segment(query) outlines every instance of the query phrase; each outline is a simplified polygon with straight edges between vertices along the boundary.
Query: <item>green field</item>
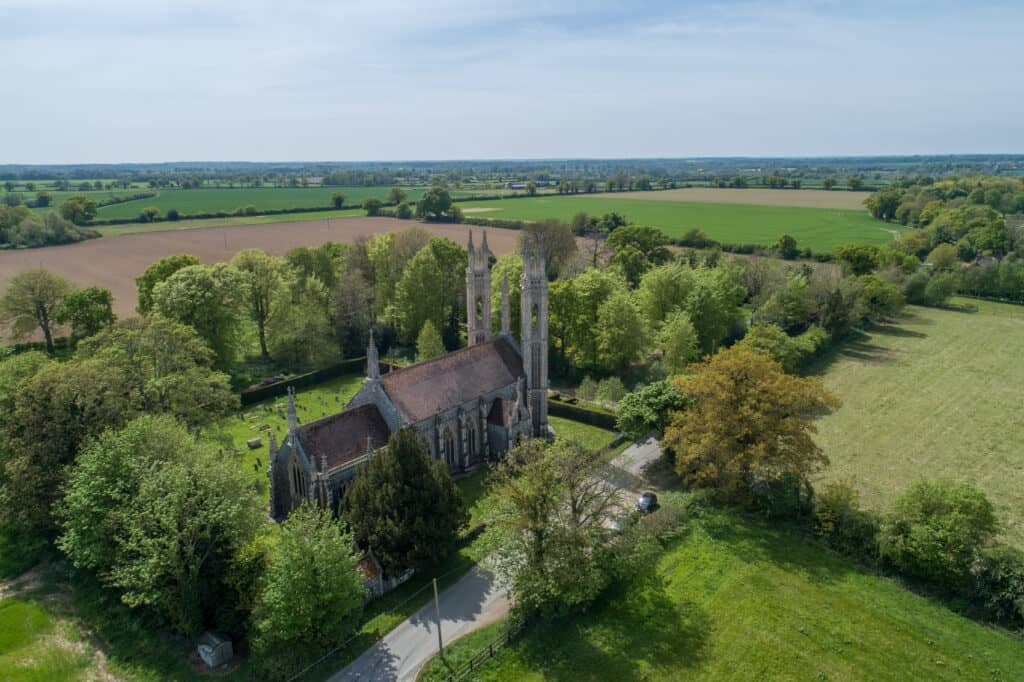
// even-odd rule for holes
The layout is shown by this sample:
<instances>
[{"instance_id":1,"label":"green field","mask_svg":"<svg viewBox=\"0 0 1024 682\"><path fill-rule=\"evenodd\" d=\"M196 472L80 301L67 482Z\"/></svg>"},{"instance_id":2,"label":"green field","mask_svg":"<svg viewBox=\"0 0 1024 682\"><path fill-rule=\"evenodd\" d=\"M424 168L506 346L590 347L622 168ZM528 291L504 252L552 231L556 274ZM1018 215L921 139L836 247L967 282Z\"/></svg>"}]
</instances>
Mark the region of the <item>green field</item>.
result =
<instances>
[{"instance_id":1,"label":"green field","mask_svg":"<svg viewBox=\"0 0 1024 682\"><path fill-rule=\"evenodd\" d=\"M559 437L578 442L586 448L596 450L608 446L616 437L616 433L601 428L559 417L549 416L548 421L555 434Z\"/></svg>"},{"instance_id":2,"label":"green field","mask_svg":"<svg viewBox=\"0 0 1024 682\"><path fill-rule=\"evenodd\" d=\"M653 572L613 589L584 614L531 627L499 657L465 679L510 682L636 680L1024 680L1022 641L1009 633L974 622L905 589L892 580L869 574L811 544L758 522L741 519L730 513L714 511L694 521L684 538L676 541L660 558ZM469 658L463 648L481 649L489 635L501 635L498 627L485 634L447 648L453 661ZM428 671L425 680L445 679ZM437 660L430 667L439 673Z\"/></svg>"},{"instance_id":3,"label":"green field","mask_svg":"<svg viewBox=\"0 0 1024 682\"><path fill-rule=\"evenodd\" d=\"M816 251L829 251L838 245L855 242L873 244L880 244L891 240L893 231L906 229L874 220L866 211L772 206L763 206L570 196L566 197L542 197L458 203L467 216L498 219L541 220L553 217L568 222L578 211L594 215L617 212L625 216L630 222L658 227L673 237L679 237L696 227L720 242L772 245L785 233L793 236L801 247L809 247ZM490 209L476 211L466 209Z\"/></svg>"},{"instance_id":4,"label":"green field","mask_svg":"<svg viewBox=\"0 0 1024 682\"><path fill-rule=\"evenodd\" d=\"M825 384L844 401L840 410L820 420L817 440L831 459L825 479L853 478L869 507L887 509L894 496L914 480L924 478L945 478L972 483L982 488L996 506L1006 541L1024 548L1024 418L1021 414L1024 367L1019 356L1024 340L1024 307L954 298L955 304L978 307L976 312L910 307L897 324L881 326L847 343L815 369L823 374Z\"/></svg>"},{"instance_id":5,"label":"green field","mask_svg":"<svg viewBox=\"0 0 1024 682\"><path fill-rule=\"evenodd\" d=\"M249 473L265 499L270 499L267 483L268 451L268 434L274 431L280 444L287 432L287 397L281 396L242 407L237 413L204 428L202 435L204 439L227 452L235 452L242 470ZM300 425L341 411L358 390L364 380L364 375L347 375L324 382L313 387L296 389L296 412ZM259 436L263 442L259 448L249 449L246 444L248 440Z\"/></svg>"},{"instance_id":6,"label":"green field","mask_svg":"<svg viewBox=\"0 0 1024 682\"><path fill-rule=\"evenodd\" d=\"M136 219L143 208L152 207L159 208L164 215L170 209L176 209L182 215L222 212L232 212L241 207L252 206L258 211L263 210L326 207L331 205L331 197L334 192L340 192L345 195L345 203L349 206L359 206L366 198L375 197L384 201L391 187L377 186L360 186L356 187L264 188L240 188L160 189L155 197L105 206L99 209L97 220ZM426 187L408 187L407 201L414 201L424 194ZM469 191L452 191L452 197L465 197L480 193ZM133 192L120 192L122 196Z\"/></svg>"}]
</instances>

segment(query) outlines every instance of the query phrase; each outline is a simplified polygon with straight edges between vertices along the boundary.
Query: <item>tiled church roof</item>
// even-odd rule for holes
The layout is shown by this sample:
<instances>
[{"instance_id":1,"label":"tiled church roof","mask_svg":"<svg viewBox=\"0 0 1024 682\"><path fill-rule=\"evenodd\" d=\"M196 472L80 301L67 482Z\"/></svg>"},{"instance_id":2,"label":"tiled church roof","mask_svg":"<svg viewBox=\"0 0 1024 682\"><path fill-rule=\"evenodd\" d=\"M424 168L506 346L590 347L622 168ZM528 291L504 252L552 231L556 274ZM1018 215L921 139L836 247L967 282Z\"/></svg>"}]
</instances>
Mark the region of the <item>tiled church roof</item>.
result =
<instances>
[{"instance_id":1,"label":"tiled church roof","mask_svg":"<svg viewBox=\"0 0 1024 682\"><path fill-rule=\"evenodd\" d=\"M390 435L388 427L376 406L371 403L305 424L296 431L304 450L318 472L322 467L322 455L326 454L329 470L346 464L366 454L368 436L374 450L386 445Z\"/></svg>"},{"instance_id":2,"label":"tiled church roof","mask_svg":"<svg viewBox=\"0 0 1024 682\"><path fill-rule=\"evenodd\" d=\"M385 374L379 379L388 396L402 414L405 422L410 424L428 419L443 411L475 399L481 395L514 384L523 373L522 359L517 351L505 337L499 337L488 342L464 348L431 360Z\"/></svg>"}]
</instances>

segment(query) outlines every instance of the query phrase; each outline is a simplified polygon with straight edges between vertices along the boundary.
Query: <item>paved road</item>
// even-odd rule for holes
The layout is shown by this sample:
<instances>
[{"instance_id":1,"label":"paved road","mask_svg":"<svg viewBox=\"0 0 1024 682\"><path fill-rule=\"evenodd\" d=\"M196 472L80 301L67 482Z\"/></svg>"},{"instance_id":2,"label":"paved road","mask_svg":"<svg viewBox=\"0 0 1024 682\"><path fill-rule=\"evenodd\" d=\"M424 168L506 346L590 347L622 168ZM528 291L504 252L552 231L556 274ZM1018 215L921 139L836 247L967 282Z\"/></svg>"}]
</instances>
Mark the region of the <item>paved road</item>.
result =
<instances>
[{"instance_id":1,"label":"paved road","mask_svg":"<svg viewBox=\"0 0 1024 682\"><path fill-rule=\"evenodd\" d=\"M399 681L414 680L420 669L437 651L435 605L432 601L394 629L348 666L330 678L330 682L373 681ZM490 578L478 567L474 567L470 572L440 594L443 639L446 644L470 632L502 618L508 613L509 603L505 592L494 587Z\"/></svg>"}]
</instances>

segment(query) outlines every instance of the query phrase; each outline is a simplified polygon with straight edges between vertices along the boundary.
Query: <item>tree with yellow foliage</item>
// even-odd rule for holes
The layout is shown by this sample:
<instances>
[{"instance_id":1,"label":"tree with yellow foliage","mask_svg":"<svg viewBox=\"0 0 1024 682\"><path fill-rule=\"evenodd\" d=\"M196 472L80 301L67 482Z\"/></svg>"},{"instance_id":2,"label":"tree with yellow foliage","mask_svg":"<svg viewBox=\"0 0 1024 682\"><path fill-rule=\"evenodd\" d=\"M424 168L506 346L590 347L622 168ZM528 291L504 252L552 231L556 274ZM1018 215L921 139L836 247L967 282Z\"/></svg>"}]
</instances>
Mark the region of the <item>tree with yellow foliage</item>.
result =
<instances>
[{"instance_id":1,"label":"tree with yellow foliage","mask_svg":"<svg viewBox=\"0 0 1024 682\"><path fill-rule=\"evenodd\" d=\"M767 356L742 346L734 346L692 366L690 376L676 378L678 387L693 401L691 406L674 414L665 434L664 445L674 454L677 471L690 487L716 487L728 500L747 500L753 484L787 474L806 476L828 463L827 457L810 436L817 431L812 419L839 406L839 400L825 389L819 380L787 375L779 363Z\"/></svg>"}]
</instances>

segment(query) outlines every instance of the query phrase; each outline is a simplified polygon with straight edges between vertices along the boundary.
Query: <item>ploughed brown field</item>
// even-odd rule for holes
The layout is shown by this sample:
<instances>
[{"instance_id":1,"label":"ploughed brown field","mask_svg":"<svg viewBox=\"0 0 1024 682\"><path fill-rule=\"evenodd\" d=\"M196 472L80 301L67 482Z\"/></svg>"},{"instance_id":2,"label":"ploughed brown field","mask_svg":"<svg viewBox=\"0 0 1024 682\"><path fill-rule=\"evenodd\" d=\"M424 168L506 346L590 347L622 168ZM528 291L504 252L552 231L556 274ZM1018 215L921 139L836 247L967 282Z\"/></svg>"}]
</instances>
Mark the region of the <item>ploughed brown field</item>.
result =
<instances>
[{"instance_id":1,"label":"ploughed brown field","mask_svg":"<svg viewBox=\"0 0 1024 682\"><path fill-rule=\"evenodd\" d=\"M11 251L0 251L0 292L4 289L12 277L21 272L41 267L67 278L79 286L97 285L109 288L114 296L114 310L120 317L134 314L136 299L135 279L152 263L166 256L179 253L188 253L207 263L229 260L237 251L248 248L260 248L274 255L283 255L291 249L302 246L316 246L328 241L351 242L361 236L403 230L417 226L465 246L468 230L473 228L479 245L480 227L462 225L418 223L387 218L350 217L340 219L232 226L228 227L140 233L95 239L70 245ZM497 256L514 252L519 234L516 230L488 228L489 249Z\"/></svg>"},{"instance_id":2,"label":"ploughed brown field","mask_svg":"<svg viewBox=\"0 0 1024 682\"><path fill-rule=\"evenodd\" d=\"M856 210L865 210L864 201L872 193L868 192L854 192L843 190L818 190L744 189L699 187L651 191L616 192L593 195L602 197L632 199L641 199L649 201L669 201L707 203L800 207L807 208L826 208Z\"/></svg>"}]
</instances>

